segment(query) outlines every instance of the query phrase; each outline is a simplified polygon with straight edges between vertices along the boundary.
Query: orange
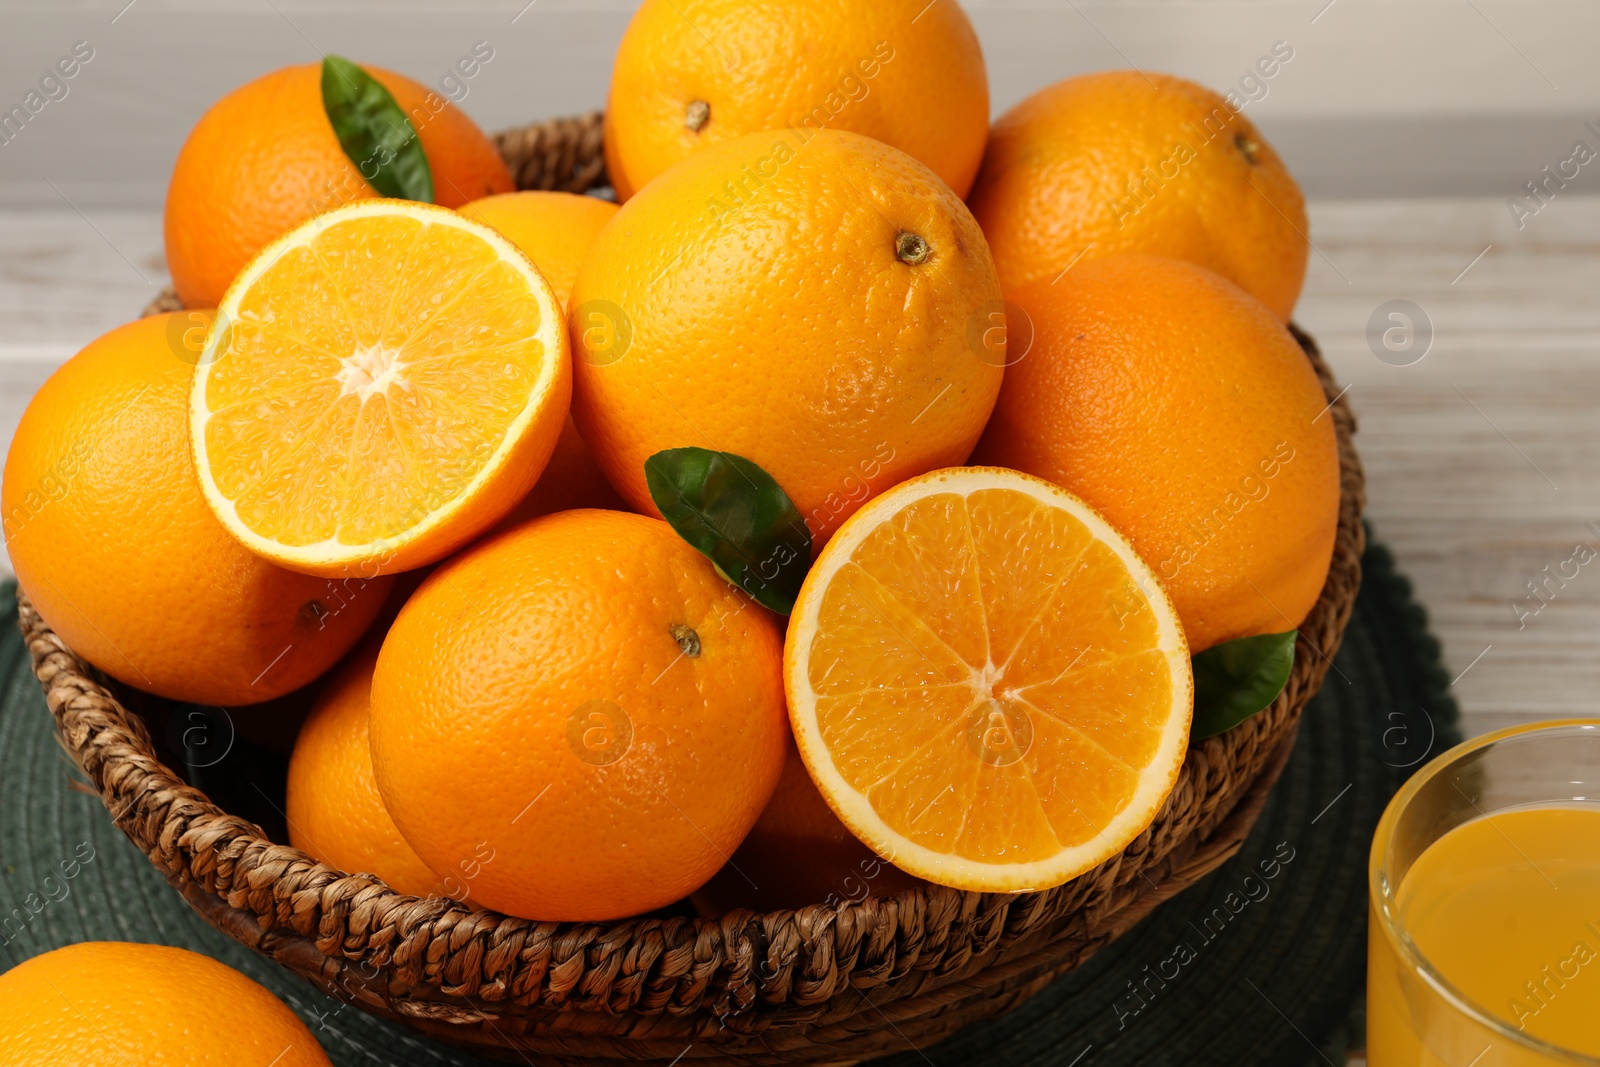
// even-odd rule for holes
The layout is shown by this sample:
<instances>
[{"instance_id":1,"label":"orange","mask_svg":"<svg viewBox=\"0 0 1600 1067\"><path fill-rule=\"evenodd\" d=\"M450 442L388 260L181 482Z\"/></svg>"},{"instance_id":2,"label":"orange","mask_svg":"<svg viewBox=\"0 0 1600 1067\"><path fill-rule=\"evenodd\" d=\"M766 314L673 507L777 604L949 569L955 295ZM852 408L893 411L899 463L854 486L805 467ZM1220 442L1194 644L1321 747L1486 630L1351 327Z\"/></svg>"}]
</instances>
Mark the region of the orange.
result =
<instances>
[{"instance_id":1,"label":"orange","mask_svg":"<svg viewBox=\"0 0 1600 1067\"><path fill-rule=\"evenodd\" d=\"M500 522L498 529L504 529L536 517L560 511L584 508L619 510L628 510L628 506L609 484L570 416L563 426L548 464L530 493Z\"/></svg>"},{"instance_id":2,"label":"orange","mask_svg":"<svg viewBox=\"0 0 1600 1067\"><path fill-rule=\"evenodd\" d=\"M541 920L604 920L642 913L679 899L711 877L744 837L772 793L785 756L780 633L772 617L718 577L711 564L659 520L616 512L581 509L544 517L475 545L441 566L409 600L383 643L372 689L371 742L379 789L406 840L434 871L457 878L474 901L507 914Z\"/></svg>"},{"instance_id":3,"label":"orange","mask_svg":"<svg viewBox=\"0 0 1600 1067\"><path fill-rule=\"evenodd\" d=\"M265 246L313 216L347 202L379 196L344 151L323 107L320 63L282 68L237 88L213 105L201 118L179 152L167 196L165 215L166 259L176 288L187 307L215 307L234 278ZM408 117L428 159L438 204L453 208L482 197L513 190L513 181L495 146L462 111L426 86L375 67L362 68L385 87Z\"/></svg>"},{"instance_id":4,"label":"orange","mask_svg":"<svg viewBox=\"0 0 1600 1067\"><path fill-rule=\"evenodd\" d=\"M459 209L463 215L496 228L532 260L565 307L579 268L598 233L617 212L617 205L597 198L561 192L525 191L478 200ZM607 482L571 419L564 425L550 460L531 493L501 523L507 527L538 515L577 508L625 509L626 505Z\"/></svg>"},{"instance_id":5,"label":"orange","mask_svg":"<svg viewBox=\"0 0 1600 1067\"><path fill-rule=\"evenodd\" d=\"M718 917L736 908L765 912L820 904L830 907L871 896L890 897L922 883L872 853L839 821L815 787L794 745L790 742L779 783L759 819L727 863L708 883L690 896L695 908L705 917Z\"/></svg>"},{"instance_id":6,"label":"orange","mask_svg":"<svg viewBox=\"0 0 1600 1067\"><path fill-rule=\"evenodd\" d=\"M623 201L693 152L757 131L792 128L807 136L825 128L859 133L890 144L925 163L959 196L965 196L982 159L989 117L988 81L979 41L963 9L953 0L875 0L867 4L838 0L644 0L628 26L615 59L605 121L607 171Z\"/></svg>"},{"instance_id":7,"label":"orange","mask_svg":"<svg viewBox=\"0 0 1600 1067\"><path fill-rule=\"evenodd\" d=\"M65 947L28 959L0 976L0 1043L7 1067L58 1067L63 1064L132 1063L154 1067L231 1067L243 1063L291 1067L329 1067L330 1062L304 1023L269 991L241 973L198 953L168 946L112 942L86 942Z\"/></svg>"},{"instance_id":8,"label":"orange","mask_svg":"<svg viewBox=\"0 0 1600 1067\"><path fill-rule=\"evenodd\" d=\"M253 552L296 570L337 576L353 568L398 572L437 561L498 521L529 492L548 460L568 411L571 385L566 328L555 294L526 257L496 231L443 208L396 200L374 200L348 205L308 222L265 249L229 288L206 342L191 397L191 438L202 490L221 523Z\"/></svg>"},{"instance_id":9,"label":"orange","mask_svg":"<svg viewBox=\"0 0 1600 1067\"><path fill-rule=\"evenodd\" d=\"M1177 617L1164 591L1130 544L1082 500L1040 479L998 468L970 467L931 472L880 495L849 520L812 566L790 620L785 651L785 686L798 749L819 790L842 821L876 852L912 875L966 891L1019 891L1056 886L1112 858L1151 823L1176 781L1187 747L1193 692L1189 655Z\"/></svg>"},{"instance_id":10,"label":"orange","mask_svg":"<svg viewBox=\"0 0 1600 1067\"><path fill-rule=\"evenodd\" d=\"M1055 279L1075 263L1122 252L1142 252L1184 258L1221 274L1258 298L1281 320L1288 321L1303 285L1309 251L1309 226L1302 194L1283 162L1250 121L1214 92L1174 76L1117 70L1081 76L1057 83L1020 102L997 121L969 203L987 235L1007 295L1034 281Z\"/></svg>"},{"instance_id":11,"label":"orange","mask_svg":"<svg viewBox=\"0 0 1600 1067\"><path fill-rule=\"evenodd\" d=\"M328 682L296 740L288 771L285 809L291 845L336 868L375 875L397 891L420 896L452 895L441 879L421 861L403 839L383 804L373 773L369 741L369 699L380 643L368 640Z\"/></svg>"},{"instance_id":12,"label":"orange","mask_svg":"<svg viewBox=\"0 0 1600 1067\"><path fill-rule=\"evenodd\" d=\"M115 329L89 345L46 380L23 414L6 460L0 501L8 550L19 581L43 617L74 652L126 684L172 699L210 705L254 704L289 693L323 673L357 642L382 606L392 580L356 570L334 582L287 571L251 554L227 533L207 508L188 456L187 409L194 355L182 342L198 312L153 316Z\"/></svg>"},{"instance_id":13,"label":"orange","mask_svg":"<svg viewBox=\"0 0 1600 1067\"><path fill-rule=\"evenodd\" d=\"M1216 274L1179 260L1129 255L1079 265L1056 285L1043 281L1012 295L1036 335L1031 352L1007 370L1006 386L974 460L1016 468L1049 479L1083 497L1127 536L1166 585L1195 652L1230 639L1297 628L1320 595L1332 555L1340 498L1339 460L1327 399L1311 364L1286 328L1262 304Z\"/></svg>"},{"instance_id":14,"label":"orange","mask_svg":"<svg viewBox=\"0 0 1600 1067\"><path fill-rule=\"evenodd\" d=\"M524 191L488 197L459 207L460 214L495 228L529 257L550 285L559 300L565 307L579 268L598 233L618 212L618 205L596 197L553 191Z\"/></svg>"},{"instance_id":15,"label":"orange","mask_svg":"<svg viewBox=\"0 0 1600 1067\"><path fill-rule=\"evenodd\" d=\"M756 134L699 151L628 202L597 239L575 285L570 318L576 348L574 418L609 481L636 510L655 512L642 469L647 458L665 448L696 446L739 454L769 472L796 503L819 542L870 496L916 473L963 462L979 436L999 389L1005 353L985 347L983 325L1000 302L1000 291L982 234L965 207L926 167L896 149L856 134L822 130L805 142L793 131Z\"/></svg>"}]
</instances>

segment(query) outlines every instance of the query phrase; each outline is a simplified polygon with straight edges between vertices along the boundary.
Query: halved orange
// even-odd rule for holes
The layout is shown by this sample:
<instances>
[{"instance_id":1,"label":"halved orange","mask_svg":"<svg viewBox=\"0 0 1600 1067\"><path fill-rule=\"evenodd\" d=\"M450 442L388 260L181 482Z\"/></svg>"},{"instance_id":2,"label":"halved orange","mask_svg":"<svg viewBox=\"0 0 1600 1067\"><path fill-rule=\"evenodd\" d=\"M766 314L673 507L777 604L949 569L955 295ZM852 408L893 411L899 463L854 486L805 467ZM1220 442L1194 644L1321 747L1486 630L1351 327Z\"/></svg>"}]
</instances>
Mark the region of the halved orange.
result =
<instances>
[{"instance_id":1,"label":"halved orange","mask_svg":"<svg viewBox=\"0 0 1600 1067\"><path fill-rule=\"evenodd\" d=\"M785 652L786 693L800 755L830 807L868 846L903 870L938 884L974 891L1021 891L1057 886L1115 855L1152 822L1175 783L1186 751L1193 699L1192 670L1182 628L1165 591L1125 538L1079 498L1045 481L1001 468L969 467L937 471L909 480L871 501L842 527L811 568L791 617Z\"/></svg>"},{"instance_id":2,"label":"halved orange","mask_svg":"<svg viewBox=\"0 0 1600 1067\"><path fill-rule=\"evenodd\" d=\"M441 207L397 200L367 200L318 216L269 246L233 281L207 337L191 392L191 438L199 479L209 505L227 529L251 550L290 569L331 576L405 570L438 560L495 523L526 495L547 463L568 412L571 389L568 337L559 300L531 262L498 232Z\"/></svg>"}]
</instances>

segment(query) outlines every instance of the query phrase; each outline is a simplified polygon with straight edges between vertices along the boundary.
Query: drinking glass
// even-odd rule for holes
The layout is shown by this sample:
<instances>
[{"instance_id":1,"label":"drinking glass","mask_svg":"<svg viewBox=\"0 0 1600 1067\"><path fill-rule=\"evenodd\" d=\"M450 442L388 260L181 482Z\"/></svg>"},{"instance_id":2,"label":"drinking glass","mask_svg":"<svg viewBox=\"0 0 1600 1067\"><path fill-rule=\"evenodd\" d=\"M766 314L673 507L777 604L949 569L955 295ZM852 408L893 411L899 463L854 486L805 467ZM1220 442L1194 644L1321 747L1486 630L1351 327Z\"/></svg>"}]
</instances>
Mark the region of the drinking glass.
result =
<instances>
[{"instance_id":1,"label":"drinking glass","mask_svg":"<svg viewBox=\"0 0 1600 1067\"><path fill-rule=\"evenodd\" d=\"M1375 833L1369 864L1368 1064L1372 1067L1519 1067L1600 1064L1600 962L1600 831L1600 794L1600 719L1525 724L1475 738L1439 756L1418 771L1390 802ZM1543 1011L1545 1027L1580 1006L1585 1012L1574 1037L1569 1013L1560 1046L1536 1036ZM1423 855L1449 832L1480 819L1426 859ZM1430 959L1412 937L1426 930L1436 958ZM1499 923L1463 921L1468 914L1498 914ZM1491 905L1477 913L1462 903Z\"/></svg>"}]
</instances>

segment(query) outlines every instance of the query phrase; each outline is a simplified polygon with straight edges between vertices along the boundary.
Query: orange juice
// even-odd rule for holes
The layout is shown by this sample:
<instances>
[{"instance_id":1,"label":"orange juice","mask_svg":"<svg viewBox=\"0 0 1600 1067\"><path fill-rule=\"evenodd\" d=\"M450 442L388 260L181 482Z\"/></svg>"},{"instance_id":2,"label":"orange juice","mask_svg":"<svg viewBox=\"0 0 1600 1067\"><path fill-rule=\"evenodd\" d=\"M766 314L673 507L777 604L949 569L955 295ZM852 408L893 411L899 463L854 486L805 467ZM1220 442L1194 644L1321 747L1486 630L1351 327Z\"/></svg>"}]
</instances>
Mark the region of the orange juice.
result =
<instances>
[{"instance_id":1,"label":"orange juice","mask_svg":"<svg viewBox=\"0 0 1600 1067\"><path fill-rule=\"evenodd\" d=\"M1432 978L1404 959L1391 932L1372 916L1368 1006L1368 1054L1370 1067L1498 1067L1504 1065L1580 1063L1600 1055L1600 805L1567 805L1507 808L1459 825L1426 847L1406 872L1395 896L1398 924L1437 974ZM1461 998L1503 1025L1485 1026L1460 1009ZM1509 1032L1519 1033L1532 1041L1511 1040Z\"/></svg>"}]
</instances>

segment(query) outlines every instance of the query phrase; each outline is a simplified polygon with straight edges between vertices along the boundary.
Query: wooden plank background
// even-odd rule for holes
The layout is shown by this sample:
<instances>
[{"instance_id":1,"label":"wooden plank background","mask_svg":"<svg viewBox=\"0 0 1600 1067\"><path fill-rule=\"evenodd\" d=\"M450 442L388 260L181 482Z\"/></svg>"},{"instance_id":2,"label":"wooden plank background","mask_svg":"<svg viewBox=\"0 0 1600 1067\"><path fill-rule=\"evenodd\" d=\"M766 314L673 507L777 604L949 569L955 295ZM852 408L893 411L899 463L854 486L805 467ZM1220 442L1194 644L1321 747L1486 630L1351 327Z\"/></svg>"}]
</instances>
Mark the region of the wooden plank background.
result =
<instances>
[{"instance_id":1,"label":"wooden plank background","mask_svg":"<svg viewBox=\"0 0 1600 1067\"><path fill-rule=\"evenodd\" d=\"M1587 119L1600 118L1600 67L1591 56L1600 34L1600 6L1589 0L971 0L966 5L984 44L997 111L1061 77L1090 70L1134 66L1177 73L1222 90L1237 85L1255 61L1281 39L1295 55L1247 109L1287 158L1309 193L1320 196L1506 194L1569 149ZM51 63L80 39L94 49L94 58L13 144L0 145L0 205L61 206L63 194L80 205L158 206L172 160L188 129L212 100L240 82L276 67L335 51L434 83L477 40L489 43L495 57L469 85L462 106L490 129L602 106L613 50L636 0L509 0L457 3L440 0L103 0L0 0L0 111L15 106ZM1579 183L1600 189L1588 172Z\"/></svg>"}]
</instances>

